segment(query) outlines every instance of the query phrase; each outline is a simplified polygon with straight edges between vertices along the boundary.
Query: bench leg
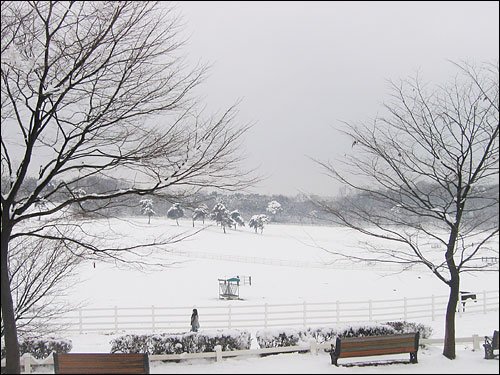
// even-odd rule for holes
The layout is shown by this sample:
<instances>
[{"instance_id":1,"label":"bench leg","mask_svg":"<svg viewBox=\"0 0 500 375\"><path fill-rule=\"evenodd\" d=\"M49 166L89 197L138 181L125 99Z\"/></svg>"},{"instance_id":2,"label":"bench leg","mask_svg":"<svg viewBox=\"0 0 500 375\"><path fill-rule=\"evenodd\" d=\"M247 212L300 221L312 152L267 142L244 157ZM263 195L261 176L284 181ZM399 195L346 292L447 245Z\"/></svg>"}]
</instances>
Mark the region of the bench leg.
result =
<instances>
[{"instance_id":1,"label":"bench leg","mask_svg":"<svg viewBox=\"0 0 500 375\"><path fill-rule=\"evenodd\" d=\"M492 345L491 345L488 343L483 344L483 345L485 349L485 359L494 359L494 355Z\"/></svg>"},{"instance_id":2,"label":"bench leg","mask_svg":"<svg viewBox=\"0 0 500 375\"><path fill-rule=\"evenodd\" d=\"M332 365L334 365L338 367L338 363L337 362L338 358L335 354L334 351L330 351L331 361Z\"/></svg>"},{"instance_id":3,"label":"bench leg","mask_svg":"<svg viewBox=\"0 0 500 375\"><path fill-rule=\"evenodd\" d=\"M414 353L410 353L410 363L418 363L417 354L417 352L412 352Z\"/></svg>"}]
</instances>

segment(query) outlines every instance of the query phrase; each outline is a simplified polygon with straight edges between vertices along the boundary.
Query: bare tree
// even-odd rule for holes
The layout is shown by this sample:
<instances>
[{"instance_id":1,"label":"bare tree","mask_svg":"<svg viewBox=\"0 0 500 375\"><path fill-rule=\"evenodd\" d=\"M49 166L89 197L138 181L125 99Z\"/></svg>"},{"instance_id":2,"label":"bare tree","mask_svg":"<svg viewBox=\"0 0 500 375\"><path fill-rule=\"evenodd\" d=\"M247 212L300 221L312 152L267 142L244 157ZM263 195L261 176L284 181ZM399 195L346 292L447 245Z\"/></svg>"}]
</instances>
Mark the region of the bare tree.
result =
<instances>
[{"instance_id":1,"label":"bare tree","mask_svg":"<svg viewBox=\"0 0 500 375\"><path fill-rule=\"evenodd\" d=\"M371 244L370 255L337 254L352 259L399 263L404 267L423 265L449 287L450 293L446 313L446 327L443 355L451 359L455 359L455 313L459 297L460 277L461 273L485 270L485 265L477 261L479 254L486 251L497 251L491 241L498 238L498 190L489 187L498 182L499 126L498 65L484 64L478 68L466 63L456 64L460 72L450 85L437 87L431 91L418 78L392 83L392 100L384 106L388 113L369 124L347 124L343 132L353 139L352 150L336 163L317 161L331 177L340 182L351 191L337 205L316 200L318 206L331 215L332 221L383 241L388 246ZM441 244L443 251L436 255L427 245L431 241Z\"/></svg>"},{"instance_id":2,"label":"bare tree","mask_svg":"<svg viewBox=\"0 0 500 375\"><path fill-rule=\"evenodd\" d=\"M76 267L85 259L69 252L63 243L40 238L24 238L26 239L10 241L9 266L11 291L13 295L16 326L20 337L27 333L31 335L41 335L55 332L62 327L54 324L53 319L79 306L71 306L60 298L67 295L69 289L77 282L76 273ZM3 318L2 320L1 335L4 336ZM76 247L74 251L80 251Z\"/></svg>"},{"instance_id":3,"label":"bare tree","mask_svg":"<svg viewBox=\"0 0 500 375\"><path fill-rule=\"evenodd\" d=\"M164 195L173 200L204 187L238 190L255 182L250 173L240 171L242 157L239 153L239 142L250 125L235 125L236 110L234 106L221 114L204 119L191 93L207 72L204 65L189 70L180 52L183 42L179 37L179 20L170 8L158 2L4 2L1 6L1 157L2 179L1 214L1 305L5 336L7 373L20 373L20 365L15 314L8 268L9 245L15 238L40 237L79 247L96 256L108 256L118 260L123 253L139 248L136 244L121 248L95 246L89 241L82 240L83 226L73 218L76 205L81 212L103 216L107 209L122 204L130 197ZM76 194L81 183L89 178L103 176L127 181L123 187L95 193L86 186L85 194ZM22 185L33 176L38 179L33 190L25 190ZM52 203L49 209L33 209L41 199ZM24 225L31 219L40 218L38 227ZM61 225L74 227L72 231L56 231Z\"/></svg>"}]
</instances>

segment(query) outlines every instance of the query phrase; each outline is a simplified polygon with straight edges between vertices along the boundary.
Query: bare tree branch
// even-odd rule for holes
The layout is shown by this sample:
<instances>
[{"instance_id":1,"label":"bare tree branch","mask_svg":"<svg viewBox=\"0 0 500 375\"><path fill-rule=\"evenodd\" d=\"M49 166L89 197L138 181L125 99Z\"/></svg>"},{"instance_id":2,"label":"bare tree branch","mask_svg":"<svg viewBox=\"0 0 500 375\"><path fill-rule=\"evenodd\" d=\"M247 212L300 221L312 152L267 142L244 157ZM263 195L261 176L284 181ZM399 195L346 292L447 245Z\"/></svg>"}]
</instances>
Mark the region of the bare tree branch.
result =
<instances>
[{"instance_id":1,"label":"bare tree branch","mask_svg":"<svg viewBox=\"0 0 500 375\"><path fill-rule=\"evenodd\" d=\"M181 25L173 9L161 2L111 1L87 2L2 2L1 117L1 154L2 174L1 215L2 314L5 330L8 373L18 373L20 369L14 310L8 275L9 244L12 239L39 238L63 244L77 256L81 251L105 255L118 261L127 259L140 248L141 244L125 244L121 247L102 246L82 234L88 234L80 221L82 213L107 217L112 206L123 204L130 197L157 195L182 197L205 187L209 187L234 191L250 186L258 180L252 171L244 171L240 142L252 124L242 125L236 122L236 104L220 114L207 118L193 94L194 88L202 82L208 70L204 64L189 69L181 50L184 44L179 33ZM121 181L122 186L105 191L82 191L81 187L89 178L102 176ZM160 249L174 242L162 239L145 245ZM24 185L33 177L38 178L33 190L24 189ZM42 200L52 203L44 208L34 206Z\"/></svg>"},{"instance_id":2,"label":"bare tree branch","mask_svg":"<svg viewBox=\"0 0 500 375\"><path fill-rule=\"evenodd\" d=\"M481 253L499 253L492 244L498 240L499 106L498 65L485 64L478 68L469 63L455 64L461 72L450 84L431 90L418 78L390 83L392 99L385 105L386 115L376 118L373 123L357 124L346 123L342 131L353 139L352 152L334 163L316 160L330 176L350 189L353 194L348 194L334 204L316 199L315 204L330 216L332 222L385 241L369 244L370 255L343 254L351 259L398 263L406 267L410 264L423 264L440 280L449 285L451 293L447 311L445 344L443 354L449 358L455 358L454 315L459 296L460 272L484 271L486 266L478 261ZM442 250L439 255L429 249L429 240L438 242Z\"/></svg>"}]
</instances>

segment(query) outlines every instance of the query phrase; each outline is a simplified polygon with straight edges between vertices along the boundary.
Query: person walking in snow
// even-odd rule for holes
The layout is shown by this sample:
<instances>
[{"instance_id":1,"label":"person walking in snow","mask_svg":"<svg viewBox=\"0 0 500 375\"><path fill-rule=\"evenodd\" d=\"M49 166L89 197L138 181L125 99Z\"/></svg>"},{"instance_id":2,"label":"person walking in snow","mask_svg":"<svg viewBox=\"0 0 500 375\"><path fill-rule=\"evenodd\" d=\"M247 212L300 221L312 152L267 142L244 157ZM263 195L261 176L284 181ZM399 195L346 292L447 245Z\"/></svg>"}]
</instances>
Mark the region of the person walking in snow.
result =
<instances>
[{"instance_id":1,"label":"person walking in snow","mask_svg":"<svg viewBox=\"0 0 500 375\"><path fill-rule=\"evenodd\" d=\"M191 331L193 332L197 332L199 328L200 327L198 314L197 309L193 309L193 311L191 317Z\"/></svg>"}]
</instances>

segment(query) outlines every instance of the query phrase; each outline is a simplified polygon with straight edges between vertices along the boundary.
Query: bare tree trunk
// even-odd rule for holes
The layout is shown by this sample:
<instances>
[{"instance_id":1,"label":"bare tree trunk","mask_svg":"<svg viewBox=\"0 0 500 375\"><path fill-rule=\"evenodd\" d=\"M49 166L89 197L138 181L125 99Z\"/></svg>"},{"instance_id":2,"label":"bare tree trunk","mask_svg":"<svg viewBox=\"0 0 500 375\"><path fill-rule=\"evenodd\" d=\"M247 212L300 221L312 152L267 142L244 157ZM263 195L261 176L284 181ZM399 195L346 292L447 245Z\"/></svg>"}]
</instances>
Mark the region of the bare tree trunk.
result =
<instances>
[{"instance_id":1,"label":"bare tree trunk","mask_svg":"<svg viewBox=\"0 0 500 375\"><path fill-rule=\"evenodd\" d=\"M453 255L456 243L458 232L456 224L451 231L446 253L446 261L450 274L450 280L448 284L450 288L450 294L448 302L445 320L445 338L443 352L444 356L450 359L456 359L455 344L455 317L459 294L460 277ZM456 215L460 220L461 216L461 211Z\"/></svg>"},{"instance_id":2,"label":"bare tree trunk","mask_svg":"<svg viewBox=\"0 0 500 375\"><path fill-rule=\"evenodd\" d=\"M443 353L444 356L450 359L456 359L455 344L455 321L456 309L458 301L459 295L459 278L454 278L450 283L450 294L448 302L445 320L445 333Z\"/></svg>"},{"instance_id":3,"label":"bare tree trunk","mask_svg":"<svg viewBox=\"0 0 500 375\"><path fill-rule=\"evenodd\" d=\"M8 267L8 247L11 229L12 228L7 228L6 219L2 217L1 257L1 308L4 327L4 334L6 354L6 367L5 372L9 374L20 374L20 359L19 346L17 338L17 332L12 295L10 288L10 281Z\"/></svg>"}]
</instances>

